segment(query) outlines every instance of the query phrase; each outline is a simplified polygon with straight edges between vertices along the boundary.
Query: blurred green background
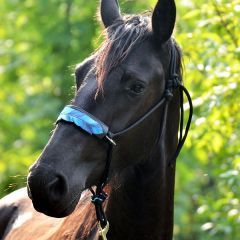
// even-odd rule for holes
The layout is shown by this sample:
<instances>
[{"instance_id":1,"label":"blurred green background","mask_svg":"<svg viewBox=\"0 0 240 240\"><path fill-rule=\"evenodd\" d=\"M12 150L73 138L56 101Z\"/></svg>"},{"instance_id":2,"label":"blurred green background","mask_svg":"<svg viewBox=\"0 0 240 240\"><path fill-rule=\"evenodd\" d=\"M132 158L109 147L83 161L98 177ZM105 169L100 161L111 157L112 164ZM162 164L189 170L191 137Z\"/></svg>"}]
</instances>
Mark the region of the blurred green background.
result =
<instances>
[{"instance_id":1,"label":"blurred green background","mask_svg":"<svg viewBox=\"0 0 240 240\"><path fill-rule=\"evenodd\" d=\"M240 0L177 0L178 13L175 37L183 50L185 65L185 84L191 93L195 109L190 132L185 145L177 161L176 182L174 240L215 240L219 239L230 240L236 240L240 238L240 216L239 212L240 184L240 95L238 89L240 81ZM74 96L74 79L71 75L74 71L75 65L91 54L98 45L96 40L102 30L96 20L96 10L98 3L94 1L60 0L43 0L39 1L29 0L1 0L0 5L0 198L17 189L26 185L26 176L28 172L28 168L37 158L49 139L48 134L53 128L53 123L62 109ZM142 0L140 1L119 1L123 13L140 13L144 10L153 8L157 0Z\"/></svg>"}]
</instances>

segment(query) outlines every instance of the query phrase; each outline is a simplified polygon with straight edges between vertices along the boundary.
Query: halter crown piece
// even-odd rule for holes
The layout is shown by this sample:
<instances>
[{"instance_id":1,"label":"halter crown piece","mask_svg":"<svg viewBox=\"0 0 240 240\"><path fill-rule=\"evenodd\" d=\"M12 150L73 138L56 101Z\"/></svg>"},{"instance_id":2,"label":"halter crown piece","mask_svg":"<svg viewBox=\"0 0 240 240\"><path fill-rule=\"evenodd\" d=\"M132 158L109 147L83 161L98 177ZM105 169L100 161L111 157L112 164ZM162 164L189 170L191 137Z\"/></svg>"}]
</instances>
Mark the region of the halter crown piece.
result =
<instances>
[{"instance_id":1,"label":"halter crown piece","mask_svg":"<svg viewBox=\"0 0 240 240\"><path fill-rule=\"evenodd\" d=\"M178 76L175 71L176 69L176 48L172 42L171 50L170 77L165 84L165 90L162 98L160 102L141 118L131 126L117 133L111 133L108 126L107 126L98 119L79 107L72 105L67 105L62 111L57 119L56 124L60 121L65 121L74 123L77 126L81 128L90 134L96 136L100 139L105 140L108 144L106 163L106 165L103 173L101 179L96 188L96 193L91 187L90 190L92 194L91 200L95 206L97 219L99 226L99 234L103 240L107 240L106 235L109 228L109 224L105 213L102 205L105 200L107 200L108 195L103 190L106 185L107 180L112 157L113 146L116 144L112 138L116 137L129 131L141 122L151 114L163 104L163 108L159 130L158 138L156 146L160 139L161 139L163 127L165 123L164 119L166 114L167 105L173 96L172 90L179 87L180 93L180 135L178 145L175 153L168 165L171 167L173 167L184 143L186 139L190 126L193 112L193 108L191 98L188 91L181 83L178 79ZM184 116L183 101L183 91L186 95L189 103L190 109L189 115L184 135L183 137L183 120Z\"/></svg>"}]
</instances>

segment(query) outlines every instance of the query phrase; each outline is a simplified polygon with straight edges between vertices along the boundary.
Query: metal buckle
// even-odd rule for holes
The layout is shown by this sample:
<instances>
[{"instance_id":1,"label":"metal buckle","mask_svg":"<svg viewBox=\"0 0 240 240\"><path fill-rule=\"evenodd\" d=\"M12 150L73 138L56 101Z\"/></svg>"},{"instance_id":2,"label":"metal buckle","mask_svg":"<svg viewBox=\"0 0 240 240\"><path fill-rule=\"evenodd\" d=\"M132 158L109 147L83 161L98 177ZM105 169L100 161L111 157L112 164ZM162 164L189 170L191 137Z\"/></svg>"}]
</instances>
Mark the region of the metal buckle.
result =
<instances>
[{"instance_id":1,"label":"metal buckle","mask_svg":"<svg viewBox=\"0 0 240 240\"><path fill-rule=\"evenodd\" d=\"M102 223L98 222L99 228L99 236L101 236L103 240L107 240L107 239L106 235L109 229L109 223L107 220L107 224L104 229L102 229L101 224Z\"/></svg>"},{"instance_id":2,"label":"metal buckle","mask_svg":"<svg viewBox=\"0 0 240 240\"><path fill-rule=\"evenodd\" d=\"M116 144L114 140L110 138L106 135L106 137L113 145L117 145Z\"/></svg>"}]
</instances>

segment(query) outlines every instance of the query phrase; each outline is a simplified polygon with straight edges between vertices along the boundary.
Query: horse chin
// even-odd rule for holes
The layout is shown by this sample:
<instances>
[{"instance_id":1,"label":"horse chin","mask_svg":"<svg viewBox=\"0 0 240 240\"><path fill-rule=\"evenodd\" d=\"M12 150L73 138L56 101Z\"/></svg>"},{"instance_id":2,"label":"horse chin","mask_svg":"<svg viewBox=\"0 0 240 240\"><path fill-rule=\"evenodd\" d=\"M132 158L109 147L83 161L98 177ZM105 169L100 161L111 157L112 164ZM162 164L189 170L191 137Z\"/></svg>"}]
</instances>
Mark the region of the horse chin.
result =
<instances>
[{"instance_id":1,"label":"horse chin","mask_svg":"<svg viewBox=\"0 0 240 240\"><path fill-rule=\"evenodd\" d=\"M69 216L75 209L79 201L81 194L73 200L63 211L59 213L57 212L41 212L48 216L58 218L63 218Z\"/></svg>"},{"instance_id":2,"label":"horse chin","mask_svg":"<svg viewBox=\"0 0 240 240\"><path fill-rule=\"evenodd\" d=\"M72 199L68 200L68 204L57 204L57 208L56 205L51 207L51 206L46 207L48 208L44 208L43 209L42 204L36 203L33 201L32 202L35 209L37 211L51 217L60 218L66 217L70 215L75 209L78 203L81 196L81 193L80 193ZM67 200L63 201L66 202L66 201Z\"/></svg>"}]
</instances>

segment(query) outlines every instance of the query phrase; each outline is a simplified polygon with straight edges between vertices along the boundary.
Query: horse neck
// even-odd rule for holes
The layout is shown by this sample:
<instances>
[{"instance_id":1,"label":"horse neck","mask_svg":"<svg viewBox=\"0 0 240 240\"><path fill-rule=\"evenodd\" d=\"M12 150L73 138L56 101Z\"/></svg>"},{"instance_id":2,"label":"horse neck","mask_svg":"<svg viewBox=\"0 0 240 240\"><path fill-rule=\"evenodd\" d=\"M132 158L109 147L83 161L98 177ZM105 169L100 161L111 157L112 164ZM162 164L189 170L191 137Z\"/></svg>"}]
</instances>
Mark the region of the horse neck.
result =
<instances>
[{"instance_id":1,"label":"horse neck","mask_svg":"<svg viewBox=\"0 0 240 240\"><path fill-rule=\"evenodd\" d=\"M176 150L177 142L178 123L179 117L178 111L173 111L176 107L176 98L175 105L169 104L167 113L165 129L163 133L163 138L153 152L142 163L124 170L113 179L110 184L110 193L106 211L108 219L110 223L110 229L108 235L109 239L151 239L172 239L173 231L174 188L175 174L175 167L171 168L167 165ZM174 112L177 116L173 116Z\"/></svg>"}]
</instances>

